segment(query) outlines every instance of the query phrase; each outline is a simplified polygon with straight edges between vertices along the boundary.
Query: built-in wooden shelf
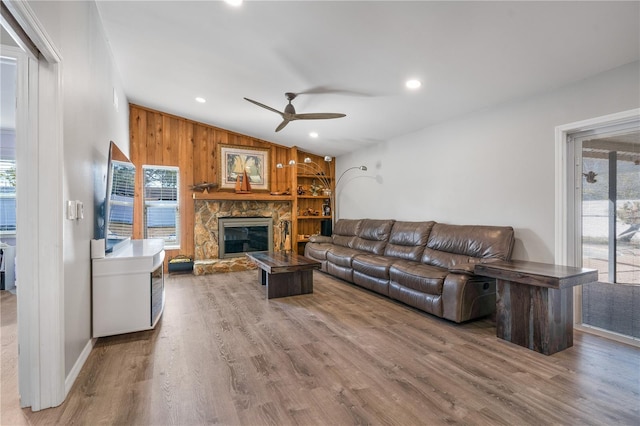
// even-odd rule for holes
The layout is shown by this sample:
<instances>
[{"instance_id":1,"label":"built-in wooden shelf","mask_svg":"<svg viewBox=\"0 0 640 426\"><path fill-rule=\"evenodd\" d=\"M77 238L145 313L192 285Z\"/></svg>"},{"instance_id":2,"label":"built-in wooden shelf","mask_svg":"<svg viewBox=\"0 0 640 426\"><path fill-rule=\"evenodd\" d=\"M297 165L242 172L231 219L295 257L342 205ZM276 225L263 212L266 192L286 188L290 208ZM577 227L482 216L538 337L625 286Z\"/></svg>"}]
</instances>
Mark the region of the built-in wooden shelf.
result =
<instances>
[{"instance_id":1,"label":"built-in wooden shelf","mask_svg":"<svg viewBox=\"0 0 640 426\"><path fill-rule=\"evenodd\" d=\"M226 200L237 201L293 201L293 195L271 195L268 193L260 193L238 194L234 192L223 192L218 192L201 193L197 192L193 192L193 200L219 200L228 201Z\"/></svg>"},{"instance_id":2,"label":"built-in wooden shelf","mask_svg":"<svg viewBox=\"0 0 640 426\"><path fill-rule=\"evenodd\" d=\"M327 219L331 220L331 216L326 216L318 215L316 216L308 215L306 216L298 216L297 219L300 220L307 220L305 219L313 220L311 219L318 220Z\"/></svg>"},{"instance_id":3,"label":"built-in wooden shelf","mask_svg":"<svg viewBox=\"0 0 640 426\"><path fill-rule=\"evenodd\" d=\"M329 199L332 197L329 195L320 195L316 196L310 195L300 195L299 194L298 199Z\"/></svg>"}]
</instances>

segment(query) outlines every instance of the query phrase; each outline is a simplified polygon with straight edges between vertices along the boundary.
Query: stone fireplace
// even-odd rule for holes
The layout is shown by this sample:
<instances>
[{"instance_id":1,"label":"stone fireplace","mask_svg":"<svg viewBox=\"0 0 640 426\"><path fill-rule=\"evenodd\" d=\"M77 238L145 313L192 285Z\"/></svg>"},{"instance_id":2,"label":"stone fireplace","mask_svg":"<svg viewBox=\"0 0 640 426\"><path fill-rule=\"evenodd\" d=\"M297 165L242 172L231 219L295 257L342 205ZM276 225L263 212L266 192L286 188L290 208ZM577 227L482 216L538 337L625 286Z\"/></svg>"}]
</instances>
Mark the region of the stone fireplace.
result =
<instances>
[{"instance_id":1,"label":"stone fireplace","mask_svg":"<svg viewBox=\"0 0 640 426\"><path fill-rule=\"evenodd\" d=\"M291 202L286 201L195 200L194 238L195 246L194 275L201 275L215 273L255 269L254 265L244 256L240 256L228 258L220 258L220 238L219 219L226 218L271 218L273 247L273 251L291 250Z\"/></svg>"}]
</instances>

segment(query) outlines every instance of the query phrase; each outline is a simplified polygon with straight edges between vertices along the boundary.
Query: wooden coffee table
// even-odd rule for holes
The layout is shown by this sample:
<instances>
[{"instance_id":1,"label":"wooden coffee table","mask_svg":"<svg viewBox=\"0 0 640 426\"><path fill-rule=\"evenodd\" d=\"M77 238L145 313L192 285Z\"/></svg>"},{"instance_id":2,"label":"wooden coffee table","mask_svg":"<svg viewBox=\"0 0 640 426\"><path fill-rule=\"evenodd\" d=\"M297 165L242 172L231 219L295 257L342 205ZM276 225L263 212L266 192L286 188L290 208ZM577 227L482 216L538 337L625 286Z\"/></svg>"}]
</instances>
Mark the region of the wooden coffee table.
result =
<instances>
[{"instance_id":1,"label":"wooden coffee table","mask_svg":"<svg viewBox=\"0 0 640 426\"><path fill-rule=\"evenodd\" d=\"M296 295L313 293L313 269L320 269L321 264L318 262L292 252L257 252L245 254L259 267L259 279L261 284L267 286L267 299L291 296Z\"/></svg>"}]
</instances>

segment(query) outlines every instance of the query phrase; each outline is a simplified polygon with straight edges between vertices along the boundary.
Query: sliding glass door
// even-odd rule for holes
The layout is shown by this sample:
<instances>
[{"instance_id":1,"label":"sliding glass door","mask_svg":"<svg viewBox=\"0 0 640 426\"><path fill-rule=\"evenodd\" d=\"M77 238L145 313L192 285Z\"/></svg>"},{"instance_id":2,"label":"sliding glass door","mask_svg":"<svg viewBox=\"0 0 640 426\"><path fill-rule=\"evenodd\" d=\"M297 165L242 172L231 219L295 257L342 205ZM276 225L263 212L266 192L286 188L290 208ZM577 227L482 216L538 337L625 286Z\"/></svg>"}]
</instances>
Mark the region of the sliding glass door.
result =
<instances>
[{"instance_id":1,"label":"sliding glass door","mask_svg":"<svg viewBox=\"0 0 640 426\"><path fill-rule=\"evenodd\" d=\"M580 174L576 182L576 194L580 199L576 200L578 241L580 247L576 251L584 267L599 269L599 282L582 286L577 299L578 324L601 331L640 340L640 131L626 132L577 138L575 146L576 166Z\"/></svg>"}]
</instances>

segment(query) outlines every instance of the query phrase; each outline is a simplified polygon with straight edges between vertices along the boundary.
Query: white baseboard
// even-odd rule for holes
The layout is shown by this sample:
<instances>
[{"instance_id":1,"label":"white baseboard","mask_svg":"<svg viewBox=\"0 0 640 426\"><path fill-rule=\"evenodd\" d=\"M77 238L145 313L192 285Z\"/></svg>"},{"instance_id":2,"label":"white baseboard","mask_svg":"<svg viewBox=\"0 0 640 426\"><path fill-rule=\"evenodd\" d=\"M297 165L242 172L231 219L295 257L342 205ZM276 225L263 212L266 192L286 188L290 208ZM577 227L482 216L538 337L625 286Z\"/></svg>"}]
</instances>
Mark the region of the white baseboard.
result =
<instances>
[{"instance_id":1,"label":"white baseboard","mask_svg":"<svg viewBox=\"0 0 640 426\"><path fill-rule=\"evenodd\" d=\"M65 399L78 376L81 370L93 348L95 344L97 339L90 339L81 353L66 379L65 380Z\"/></svg>"}]
</instances>

